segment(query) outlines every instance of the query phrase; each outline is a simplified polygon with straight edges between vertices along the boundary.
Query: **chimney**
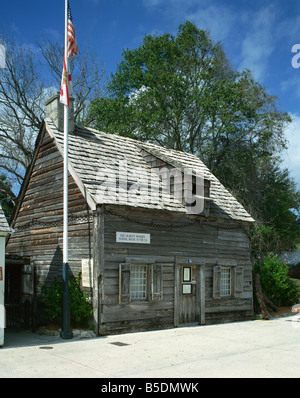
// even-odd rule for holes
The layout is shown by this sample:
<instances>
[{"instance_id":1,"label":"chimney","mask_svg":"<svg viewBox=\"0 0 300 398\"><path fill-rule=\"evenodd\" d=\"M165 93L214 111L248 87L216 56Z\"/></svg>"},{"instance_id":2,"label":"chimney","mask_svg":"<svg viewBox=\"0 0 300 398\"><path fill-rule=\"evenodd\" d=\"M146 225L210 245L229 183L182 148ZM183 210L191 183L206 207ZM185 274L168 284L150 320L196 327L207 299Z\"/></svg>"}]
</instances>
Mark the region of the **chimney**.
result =
<instances>
[{"instance_id":1,"label":"chimney","mask_svg":"<svg viewBox=\"0 0 300 398\"><path fill-rule=\"evenodd\" d=\"M46 102L46 117L52 119L58 130L64 132L64 105L60 101L60 94L61 93L57 92L49 98ZM74 115L74 98L69 96L69 133L74 132L75 128Z\"/></svg>"}]
</instances>

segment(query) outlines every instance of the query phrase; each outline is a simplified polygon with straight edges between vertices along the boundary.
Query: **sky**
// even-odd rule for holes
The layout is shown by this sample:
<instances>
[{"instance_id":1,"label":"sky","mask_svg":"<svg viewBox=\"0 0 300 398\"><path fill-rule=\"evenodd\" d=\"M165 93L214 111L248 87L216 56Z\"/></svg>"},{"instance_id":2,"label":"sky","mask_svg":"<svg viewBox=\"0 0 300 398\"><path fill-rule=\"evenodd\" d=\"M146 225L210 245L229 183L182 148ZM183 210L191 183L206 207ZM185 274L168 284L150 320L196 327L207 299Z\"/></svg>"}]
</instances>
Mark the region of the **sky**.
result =
<instances>
[{"instance_id":1,"label":"sky","mask_svg":"<svg viewBox=\"0 0 300 398\"><path fill-rule=\"evenodd\" d=\"M239 70L246 68L251 70L257 81L264 87L268 93L278 97L279 110L290 113L293 121L286 130L286 136L290 147L281 155L300 191L300 0L127 0L70 0L79 49L81 45L89 44L93 52L97 53L105 68L107 77L115 71L118 64L122 59L122 51L127 48L135 48L142 44L143 37L147 34L177 33L179 25L188 20L196 24L198 28L209 30L213 39L220 42L233 67ZM4 27L23 43L34 48L36 40L43 36L64 42L64 0L15 0L2 2L0 12L0 26Z\"/></svg>"}]
</instances>

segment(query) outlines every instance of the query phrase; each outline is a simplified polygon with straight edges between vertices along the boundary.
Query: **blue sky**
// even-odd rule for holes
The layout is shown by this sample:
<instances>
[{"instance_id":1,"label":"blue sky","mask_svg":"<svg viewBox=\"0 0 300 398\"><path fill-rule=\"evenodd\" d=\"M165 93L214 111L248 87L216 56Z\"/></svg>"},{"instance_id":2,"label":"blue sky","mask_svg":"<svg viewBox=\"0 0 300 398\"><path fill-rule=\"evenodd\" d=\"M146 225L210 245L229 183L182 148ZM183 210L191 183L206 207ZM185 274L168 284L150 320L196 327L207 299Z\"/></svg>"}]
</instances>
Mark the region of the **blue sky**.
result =
<instances>
[{"instance_id":1,"label":"blue sky","mask_svg":"<svg viewBox=\"0 0 300 398\"><path fill-rule=\"evenodd\" d=\"M239 70L245 68L251 69L256 79L272 94L278 97L280 110L290 113L293 118L293 122L286 132L286 136L290 143L289 150L283 155L285 162L300 189L300 69L292 67L292 58L297 54L292 52L292 47L298 43L300 53L300 4L299 0L185 0L70 0L79 49L81 43L90 42L91 47L104 63L107 75L114 71L122 56L122 50L126 48L134 48L140 45L145 34L176 33L180 24L189 19L200 28L210 30L213 39L221 42L224 49L233 66ZM39 1L35 0L16 0L1 4L0 24L15 34L20 41L31 46L43 34L63 42L64 26L64 0ZM293 60L296 66L300 65L300 58Z\"/></svg>"}]
</instances>

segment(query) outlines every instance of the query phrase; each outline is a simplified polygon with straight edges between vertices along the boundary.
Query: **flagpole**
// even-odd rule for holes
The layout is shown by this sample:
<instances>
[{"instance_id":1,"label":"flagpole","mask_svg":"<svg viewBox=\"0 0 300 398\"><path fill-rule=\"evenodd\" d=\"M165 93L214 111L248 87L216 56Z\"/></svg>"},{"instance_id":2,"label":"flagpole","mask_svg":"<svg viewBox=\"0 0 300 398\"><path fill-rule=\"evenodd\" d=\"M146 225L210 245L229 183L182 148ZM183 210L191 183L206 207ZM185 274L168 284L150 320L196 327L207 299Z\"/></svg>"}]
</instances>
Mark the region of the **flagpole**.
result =
<instances>
[{"instance_id":1,"label":"flagpole","mask_svg":"<svg viewBox=\"0 0 300 398\"><path fill-rule=\"evenodd\" d=\"M70 329L70 320L71 316L70 305L69 282L68 247L68 133L69 127L68 106L64 104L64 178L63 182L64 202L63 210L64 208L63 225L63 320L61 336L64 339L72 339L73 335ZM67 78L69 75L68 41L68 0L65 0L65 50L64 55L65 59Z\"/></svg>"}]
</instances>

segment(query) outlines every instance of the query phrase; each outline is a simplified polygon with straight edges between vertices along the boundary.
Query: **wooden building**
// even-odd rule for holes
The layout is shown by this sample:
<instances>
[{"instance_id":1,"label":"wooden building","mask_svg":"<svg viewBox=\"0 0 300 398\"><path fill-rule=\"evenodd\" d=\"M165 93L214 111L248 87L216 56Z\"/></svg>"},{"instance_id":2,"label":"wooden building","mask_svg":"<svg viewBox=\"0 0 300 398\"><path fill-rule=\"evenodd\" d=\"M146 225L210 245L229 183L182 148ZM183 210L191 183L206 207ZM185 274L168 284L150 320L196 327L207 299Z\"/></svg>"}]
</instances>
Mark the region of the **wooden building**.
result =
<instances>
[{"instance_id":1,"label":"wooden building","mask_svg":"<svg viewBox=\"0 0 300 398\"><path fill-rule=\"evenodd\" d=\"M99 334L111 334L133 331L175 327L188 323L206 324L251 319L253 315L252 272L249 231L253 219L196 156L74 125L71 101L70 108L69 160L69 266L74 275L82 271L82 286L91 292L96 327ZM63 110L57 95L48 100L46 118L41 127L37 140L34 158L25 178L11 225L14 231L7 245L8 255L29 259L26 269L25 294L30 296L39 291L40 287L62 273L63 219Z\"/></svg>"}]
</instances>

